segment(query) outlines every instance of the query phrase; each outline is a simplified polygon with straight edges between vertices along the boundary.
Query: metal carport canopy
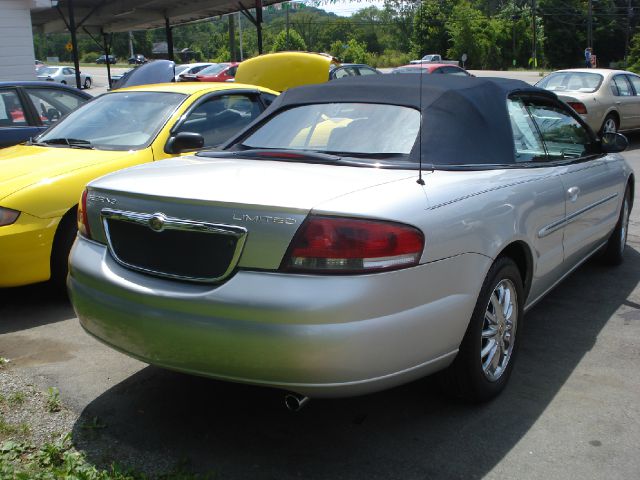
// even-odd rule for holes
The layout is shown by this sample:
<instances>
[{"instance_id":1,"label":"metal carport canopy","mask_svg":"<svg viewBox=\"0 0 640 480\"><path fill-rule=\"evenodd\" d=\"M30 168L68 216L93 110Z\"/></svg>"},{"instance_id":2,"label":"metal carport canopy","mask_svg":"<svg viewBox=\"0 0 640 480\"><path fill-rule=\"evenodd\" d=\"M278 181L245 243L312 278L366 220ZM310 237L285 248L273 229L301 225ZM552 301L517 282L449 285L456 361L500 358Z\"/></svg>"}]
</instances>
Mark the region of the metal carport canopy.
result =
<instances>
[{"instance_id":1,"label":"metal carport canopy","mask_svg":"<svg viewBox=\"0 0 640 480\"><path fill-rule=\"evenodd\" d=\"M109 48L108 34L115 32L124 32L132 30L141 30L165 27L169 58L173 60L173 43L172 30L173 26L240 11L256 26L258 37L258 51L262 54L262 10L264 5L279 3L278 0L95 0L51 0L51 7L37 7L32 10L31 15L33 28L42 33L52 33L69 31L71 35L72 51L76 75L76 86L81 89L77 41L77 34L80 29L91 35L99 35L103 37L105 55L109 55ZM106 62L110 88L111 82L109 62ZM248 11L255 7L255 17Z\"/></svg>"},{"instance_id":2,"label":"metal carport canopy","mask_svg":"<svg viewBox=\"0 0 640 480\"><path fill-rule=\"evenodd\" d=\"M60 0L56 2L52 2L53 8L37 8L32 11L32 25L40 33L54 33L68 31L68 26L61 16L61 12L67 13L71 2L78 28L85 28L93 33L125 32L131 30L140 30L158 28L165 28L167 20L173 26L217 16L255 8L282 2L281 0L180 0Z\"/></svg>"}]
</instances>

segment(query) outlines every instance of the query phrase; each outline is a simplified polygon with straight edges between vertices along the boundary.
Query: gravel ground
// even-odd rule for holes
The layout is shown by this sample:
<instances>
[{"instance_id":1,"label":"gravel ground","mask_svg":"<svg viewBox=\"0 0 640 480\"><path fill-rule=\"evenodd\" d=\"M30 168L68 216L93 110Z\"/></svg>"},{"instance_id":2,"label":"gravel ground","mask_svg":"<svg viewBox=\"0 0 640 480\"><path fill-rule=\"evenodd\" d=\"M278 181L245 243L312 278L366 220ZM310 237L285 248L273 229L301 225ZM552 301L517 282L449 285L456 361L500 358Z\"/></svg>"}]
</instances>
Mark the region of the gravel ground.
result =
<instances>
[{"instance_id":1,"label":"gravel ground","mask_svg":"<svg viewBox=\"0 0 640 480\"><path fill-rule=\"evenodd\" d=\"M121 445L118 440L107 435L97 441L109 427L98 417L94 417L89 420L81 421L80 416L71 409L66 407L62 398L56 397L48 390L43 391L33 384L26 381L22 376L11 370L11 361L0 366L0 444L8 440L32 445L36 451L45 445L59 441L73 432L72 441L75 450L81 452L100 469L108 469L115 462L123 471L142 472L151 479L160 476L168 479L176 477L186 479L191 478L187 465L183 462L172 460L168 452L156 452L153 456L130 445Z\"/></svg>"},{"instance_id":2,"label":"gravel ground","mask_svg":"<svg viewBox=\"0 0 640 480\"><path fill-rule=\"evenodd\" d=\"M75 413L61 405L57 405L56 411L50 411L49 404L50 394L46 391L42 391L22 377L11 372L10 363L3 366L0 372L0 414L8 426L17 428L18 432L10 435L0 430L0 441L10 437L15 440L27 442L39 447L48 442L52 442L71 431L78 417Z\"/></svg>"}]
</instances>

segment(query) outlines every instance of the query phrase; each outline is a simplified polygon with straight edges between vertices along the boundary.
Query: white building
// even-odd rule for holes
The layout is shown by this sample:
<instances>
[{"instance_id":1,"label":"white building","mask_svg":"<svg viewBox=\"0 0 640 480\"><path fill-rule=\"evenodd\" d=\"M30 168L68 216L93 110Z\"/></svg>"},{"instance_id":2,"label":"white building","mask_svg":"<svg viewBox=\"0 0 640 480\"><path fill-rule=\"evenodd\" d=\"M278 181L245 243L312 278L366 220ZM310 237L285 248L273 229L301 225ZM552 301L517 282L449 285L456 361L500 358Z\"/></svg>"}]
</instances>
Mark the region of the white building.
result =
<instances>
[{"instance_id":1,"label":"white building","mask_svg":"<svg viewBox=\"0 0 640 480\"><path fill-rule=\"evenodd\" d=\"M34 60L35 60L30 10L34 9L51 7L51 0L0 0L0 81L15 80L35 80Z\"/></svg>"}]
</instances>

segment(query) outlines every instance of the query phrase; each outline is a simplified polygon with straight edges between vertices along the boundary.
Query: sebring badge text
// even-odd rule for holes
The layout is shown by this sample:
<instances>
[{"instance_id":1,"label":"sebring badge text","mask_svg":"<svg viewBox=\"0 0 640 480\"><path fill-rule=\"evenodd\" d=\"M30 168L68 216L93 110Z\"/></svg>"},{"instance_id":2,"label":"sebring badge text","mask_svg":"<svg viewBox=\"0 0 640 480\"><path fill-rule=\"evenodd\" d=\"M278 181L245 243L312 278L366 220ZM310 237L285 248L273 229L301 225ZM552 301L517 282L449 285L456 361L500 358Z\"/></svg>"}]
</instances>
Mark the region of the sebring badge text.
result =
<instances>
[{"instance_id":1,"label":"sebring badge text","mask_svg":"<svg viewBox=\"0 0 640 480\"><path fill-rule=\"evenodd\" d=\"M293 218L287 217L270 216L256 215L240 214L234 213L232 218L237 221L257 223L261 223L284 224L291 225L297 223L297 220Z\"/></svg>"},{"instance_id":2,"label":"sebring badge text","mask_svg":"<svg viewBox=\"0 0 640 480\"><path fill-rule=\"evenodd\" d=\"M90 194L87 196L87 200L94 202L102 203L110 205L115 205L117 202L117 200L113 198L108 197L95 194Z\"/></svg>"}]
</instances>

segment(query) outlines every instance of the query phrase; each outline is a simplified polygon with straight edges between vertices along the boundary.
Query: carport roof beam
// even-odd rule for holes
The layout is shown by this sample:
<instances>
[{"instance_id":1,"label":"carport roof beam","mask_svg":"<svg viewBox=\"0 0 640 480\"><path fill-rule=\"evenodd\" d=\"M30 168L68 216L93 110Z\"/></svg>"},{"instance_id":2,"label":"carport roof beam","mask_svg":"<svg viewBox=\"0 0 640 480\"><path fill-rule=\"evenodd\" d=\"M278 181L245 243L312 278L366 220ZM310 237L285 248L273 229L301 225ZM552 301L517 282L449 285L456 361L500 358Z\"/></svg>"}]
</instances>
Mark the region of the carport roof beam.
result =
<instances>
[{"instance_id":1,"label":"carport roof beam","mask_svg":"<svg viewBox=\"0 0 640 480\"><path fill-rule=\"evenodd\" d=\"M156 28L165 28L167 17L173 26L237 12L244 10L237 0L72 0L76 18L81 18L83 26L94 31L115 32L125 32L131 30L142 30ZM32 23L35 29L43 33L52 33L68 31L66 22L59 17L54 7L40 7L32 10ZM277 0L254 1L257 8L281 2ZM68 7L69 0L59 0L58 6L62 8ZM262 16L258 12L256 16L259 21Z\"/></svg>"}]
</instances>

